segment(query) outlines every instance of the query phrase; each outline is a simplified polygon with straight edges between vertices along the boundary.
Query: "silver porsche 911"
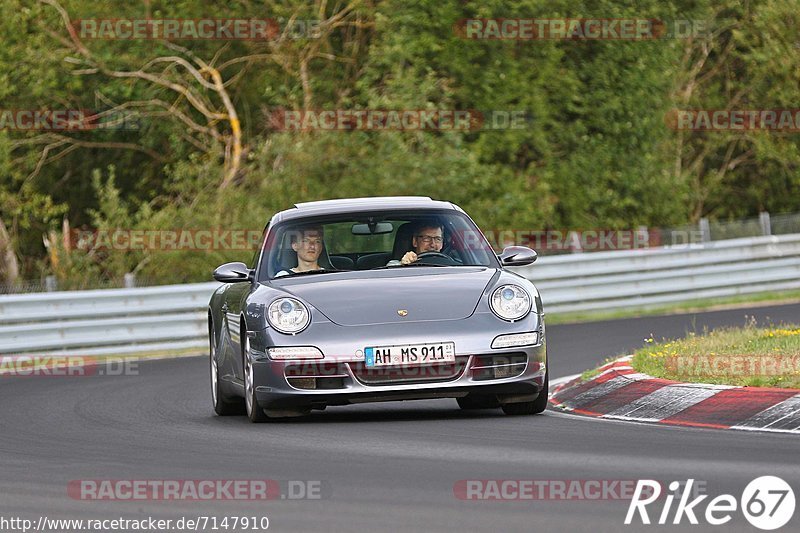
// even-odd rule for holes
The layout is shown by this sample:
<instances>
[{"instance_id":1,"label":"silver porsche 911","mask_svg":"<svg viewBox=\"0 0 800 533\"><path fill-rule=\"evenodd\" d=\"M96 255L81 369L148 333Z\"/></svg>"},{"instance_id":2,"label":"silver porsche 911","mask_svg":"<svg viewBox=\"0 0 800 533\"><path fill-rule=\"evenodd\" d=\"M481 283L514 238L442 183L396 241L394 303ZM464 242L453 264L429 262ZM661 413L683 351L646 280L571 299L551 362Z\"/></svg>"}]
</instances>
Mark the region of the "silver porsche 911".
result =
<instances>
[{"instance_id":1,"label":"silver porsche 911","mask_svg":"<svg viewBox=\"0 0 800 533\"><path fill-rule=\"evenodd\" d=\"M249 268L243 263L226 263L215 270L214 278L223 283L212 295L208 311L211 385L214 410L219 415L246 413L252 422L307 414L315 409L367 402L444 398L455 398L462 409L501 408L508 415L538 414L547 408L548 378L543 309L535 285L504 267L531 264L537 257L532 249L511 245L498 256L471 219L457 205L424 197L382 197L305 202L274 215L264 230L263 243Z\"/></svg>"}]
</instances>

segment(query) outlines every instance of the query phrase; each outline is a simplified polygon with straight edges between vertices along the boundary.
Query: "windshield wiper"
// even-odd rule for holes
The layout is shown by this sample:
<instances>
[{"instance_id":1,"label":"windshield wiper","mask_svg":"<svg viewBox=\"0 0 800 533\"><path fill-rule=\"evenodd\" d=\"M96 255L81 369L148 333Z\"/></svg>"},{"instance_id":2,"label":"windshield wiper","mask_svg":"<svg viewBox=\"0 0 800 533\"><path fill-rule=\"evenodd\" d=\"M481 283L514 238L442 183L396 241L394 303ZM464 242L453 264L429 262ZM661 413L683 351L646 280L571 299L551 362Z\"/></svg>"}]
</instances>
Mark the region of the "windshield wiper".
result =
<instances>
[{"instance_id":1,"label":"windshield wiper","mask_svg":"<svg viewBox=\"0 0 800 533\"><path fill-rule=\"evenodd\" d=\"M312 270L299 272L295 272L289 271L289 273L285 275L281 276L273 277L272 280L278 279L308 275L328 273L343 272L348 270L320 269L318 270Z\"/></svg>"},{"instance_id":2,"label":"windshield wiper","mask_svg":"<svg viewBox=\"0 0 800 533\"><path fill-rule=\"evenodd\" d=\"M413 266L427 266L436 267L459 266L464 266L462 265L451 265L439 264L420 262L413 262L408 264L390 265L385 265L371 268L368 270L375 270L392 269L403 268Z\"/></svg>"}]
</instances>

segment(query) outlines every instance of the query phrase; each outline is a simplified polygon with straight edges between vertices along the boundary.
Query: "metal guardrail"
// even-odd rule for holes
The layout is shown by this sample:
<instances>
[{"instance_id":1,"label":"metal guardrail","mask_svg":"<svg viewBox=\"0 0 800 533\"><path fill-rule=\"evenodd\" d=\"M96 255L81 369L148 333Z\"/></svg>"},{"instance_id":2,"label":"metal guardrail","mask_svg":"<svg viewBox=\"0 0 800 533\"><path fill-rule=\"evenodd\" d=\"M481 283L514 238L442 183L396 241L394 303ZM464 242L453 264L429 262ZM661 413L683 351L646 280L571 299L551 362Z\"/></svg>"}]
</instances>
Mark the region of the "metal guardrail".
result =
<instances>
[{"instance_id":1,"label":"metal guardrail","mask_svg":"<svg viewBox=\"0 0 800 533\"><path fill-rule=\"evenodd\" d=\"M617 252L598 252L593 254L544 257L531 266L515 269L518 273L534 281L542 296L545 309L549 313L655 307L666 304L702 299L776 291L800 289L800 234L715 241L696 245L656 248Z\"/></svg>"},{"instance_id":2,"label":"metal guardrail","mask_svg":"<svg viewBox=\"0 0 800 533\"><path fill-rule=\"evenodd\" d=\"M207 326L206 309L212 292L220 285L216 282L128 289L114 289L26 294L0 296L0 354L20 354L24 353L92 355L101 354L121 354L175 350L200 349L207 345Z\"/></svg>"},{"instance_id":3,"label":"metal guardrail","mask_svg":"<svg viewBox=\"0 0 800 533\"><path fill-rule=\"evenodd\" d=\"M692 300L773 291L800 289L800 234L707 242L702 245L542 257L534 265L513 269L538 285L547 313L651 307ZM212 291L220 284L208 283L141 288L75 291L0 296L0 354L21 354L25 353L95 355L194 349L203 350L207 344L206 307Z\"/></svg>"}]
</instances>

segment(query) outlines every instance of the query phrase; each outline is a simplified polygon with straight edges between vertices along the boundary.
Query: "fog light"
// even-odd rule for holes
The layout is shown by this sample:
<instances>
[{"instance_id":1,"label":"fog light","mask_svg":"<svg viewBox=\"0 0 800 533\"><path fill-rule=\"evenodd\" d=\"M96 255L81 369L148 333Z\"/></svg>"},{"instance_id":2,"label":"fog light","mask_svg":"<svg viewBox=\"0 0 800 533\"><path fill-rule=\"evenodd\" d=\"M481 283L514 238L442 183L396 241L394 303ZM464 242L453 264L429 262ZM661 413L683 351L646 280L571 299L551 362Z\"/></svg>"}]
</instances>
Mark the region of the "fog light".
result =
<instances>
[{"instance_id":1,"label":"fog light","mask_svg":"<svg viewBox=\"0 0 800 533\"><path fill-rule=\"evenodd\" d=\"M316 378L288 378L290 385L296 388L301 389L316 389Z\"/></svg>"},{"instance_id":2,"label":"fog light","mask_svg":"<svg viewBox=\"0 0 800 533\"><path fill-rule=\"evenodd\" d=\"M299 347L274 347L268 348L268 354L271 359L276 360L316 359L321 359L324 357L321 351L315 347L309 346L303 346Z\"/></svg>"},{"instance_id":3,"label":"fog light","mask_svg":"<svg viewBox=\"0 0 800 533\"><path fill-rule=\"evenodd\" d=\"M494 378L504 378L513 376L517 375L520 371L518 365L510 366L502 366L494 368Z\"/></svg>"},{"instance_id":4,"label":"fog light","mask_svg":"<svg viewBox=\"0 0 800 533\"><path fill-rule=\"evenodd\" d=\"M532 346L538 344L539 337L537 332L529 332L525 333L500 335L492 341L491 347L496 349L503 348L523 346Z\"/></svg>"}]
</instances>

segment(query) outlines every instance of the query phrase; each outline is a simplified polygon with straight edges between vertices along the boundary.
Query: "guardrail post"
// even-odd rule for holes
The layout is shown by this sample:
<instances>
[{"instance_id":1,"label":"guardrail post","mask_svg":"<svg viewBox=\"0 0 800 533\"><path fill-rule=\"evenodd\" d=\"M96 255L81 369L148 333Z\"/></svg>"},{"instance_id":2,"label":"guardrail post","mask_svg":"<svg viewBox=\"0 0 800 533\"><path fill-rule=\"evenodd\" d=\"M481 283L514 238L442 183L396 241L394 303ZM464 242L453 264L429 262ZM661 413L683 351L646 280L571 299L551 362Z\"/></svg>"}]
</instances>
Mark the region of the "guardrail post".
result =
<instances>
[{"instance_id":1,"label":"guardrail post","mask_svg":"<svg viewBox=\"0 0 800 533\"><path fill-rule=\"evenodd\" d=\"M709 220L704 217L699 220L699 229L702 242L708 242L711 240Z\"/></svg>"},{"instance_id":2,"label":"guardrail post","mask_svg":"<svg viewBox=\"0 0 800 533\"><path fill-rule=\"evenodd\" d=\"M762 235L767 236L771 235L771 225L770 214L767 212L759 212L759 222L761 227Z\"/></svg>"},{"instance_id":3,"label":"guardrail post","mask_svg":"<svg viewBox=\"0 0 800 533\"><path fill-rule=\"evenodd\" d=\"M583 249L579 232L575 231L568 231L566 240L569 247L572 253L583 253Z\"/></svg>"},{"instance_id":4,"label":"guardrail post","mask_svg":"<svg viewBox=\"0 0 800 533\"><path fill-rule=\"evenodd\" d=\"M640 225L636 230L636 234L634 240L633 249L646 248L650 248L650 237L649 230L647 226Z\"/></svg>"},{"instance_id":5,"label":"guardrail post","mask_svg":"<svg viewBox=\"0 0 800 533\"><path fill-rule=\"evenodd\" d=\"M135 288L136 285L135 280L135 274L131 273L127 273L125 274L124 275L124 287L127 288Z\"/></svg>"},{"instance_id":6,"label":"guardrail post","mask_svg":"<svg viewBox=\"0 0 800 533\"><path fill-rule=\"evenodd\" d=\"M50 276L46 276L45 281L45 292L53 292L57 291L57 278L51 275Z\"/></svg>"}]
</instances>

